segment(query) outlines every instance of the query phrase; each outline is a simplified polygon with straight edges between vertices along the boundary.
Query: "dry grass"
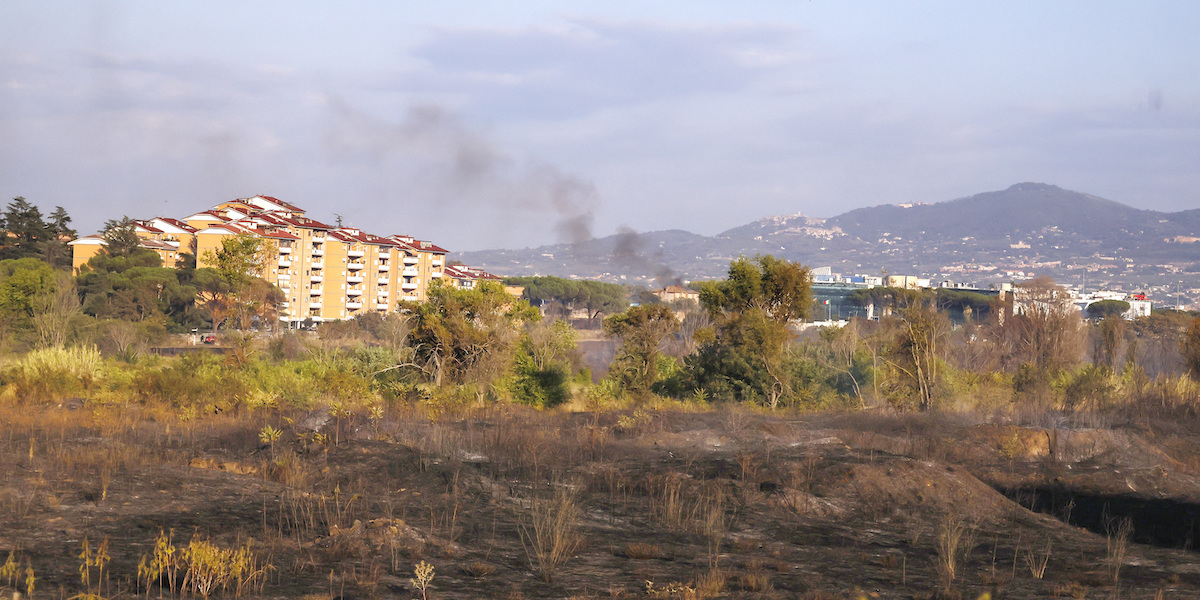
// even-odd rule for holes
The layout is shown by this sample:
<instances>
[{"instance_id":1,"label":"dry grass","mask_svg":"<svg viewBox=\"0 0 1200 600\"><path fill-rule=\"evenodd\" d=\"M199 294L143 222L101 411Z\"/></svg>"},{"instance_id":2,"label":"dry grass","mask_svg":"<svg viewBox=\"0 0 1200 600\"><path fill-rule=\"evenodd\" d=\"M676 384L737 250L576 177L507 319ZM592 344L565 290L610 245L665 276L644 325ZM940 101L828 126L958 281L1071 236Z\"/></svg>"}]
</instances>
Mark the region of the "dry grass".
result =
<instances>
[{"instance_id":1,"label":"dry grass","mask_svg":"<svg viewBox=\"0 0 1200 600\"><path fill-rule=\"evenodd\" d=\"M657 559L664 558L665 555L660 547L654 544L637 542L633 542L626 545L622 553L623 556L632 559Z\"/></svg>"},{"instance_id":2,"label":"dry grass","mask_svg":"<svg viewBox=\"0 0 1200 600\"><path fill-rule=\"evenodd\" d=\"M1133 532L1133 524L1129 518L1122 518L1110 522L1107 527L1105 563L1111 574L1114 586L1119 583L1121 570L1125 562Z\"/></svg>"},{"instance_id":3,"label":"dry grass","mask_svg":"<svg viewBox=\"0 0 1200 600\"><path fill-rule=\"evenodd\" d=\"M583 538L579 528L581 510L573 493L563 486L550 498L535 498L529 502L528 510L520 521L521 538L531 567L543 581L550 582L559 568L568 560L583 543Z\"/></svg>"},{"instance_id":4,"label":"dry grass","mask_svg":"<svg viewBox=\"0 0 1200 600\"><path fill-rule=\"evenodd\" d=\"M961 568L974 548L975 542L975 529L963 516L955 514L947 514L938 526L935 542L935 567L941 581L943 589L949 592L957 579Z\"/></svg>"}]
</instances>

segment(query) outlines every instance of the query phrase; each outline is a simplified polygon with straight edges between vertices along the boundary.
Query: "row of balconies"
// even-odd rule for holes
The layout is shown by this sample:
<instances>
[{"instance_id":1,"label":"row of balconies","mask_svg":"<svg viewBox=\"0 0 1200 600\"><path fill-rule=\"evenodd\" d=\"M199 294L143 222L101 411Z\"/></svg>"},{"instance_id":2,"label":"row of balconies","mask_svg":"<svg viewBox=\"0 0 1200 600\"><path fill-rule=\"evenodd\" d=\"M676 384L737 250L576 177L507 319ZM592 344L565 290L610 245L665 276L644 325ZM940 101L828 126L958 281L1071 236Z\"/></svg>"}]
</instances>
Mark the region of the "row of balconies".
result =
<instances>
[{"instance_id":1,"label":"row of balconies","mask_svg":"<svg viewBox=\"0 0 1200 600\"><path fill-rule=\"evenodd\" d=\"M419 261L418 257L405 256L403 262L405 266L403 274L416 274ZM309 267L316 268L323 268L323 250L313 249ZM284 268L292 266L293 262L290 258L291 249L280 247L281 256L277 265ZM364 268L364 262L351 260L347 264L350 269L358 270ZM363 251L350 251L350 258L362 258ZM385 263L378 265L378 271L385 271L389 269L389 265ZM443 261L434 259L433 266L442 266Z\"/></svg>"}]
</instances>

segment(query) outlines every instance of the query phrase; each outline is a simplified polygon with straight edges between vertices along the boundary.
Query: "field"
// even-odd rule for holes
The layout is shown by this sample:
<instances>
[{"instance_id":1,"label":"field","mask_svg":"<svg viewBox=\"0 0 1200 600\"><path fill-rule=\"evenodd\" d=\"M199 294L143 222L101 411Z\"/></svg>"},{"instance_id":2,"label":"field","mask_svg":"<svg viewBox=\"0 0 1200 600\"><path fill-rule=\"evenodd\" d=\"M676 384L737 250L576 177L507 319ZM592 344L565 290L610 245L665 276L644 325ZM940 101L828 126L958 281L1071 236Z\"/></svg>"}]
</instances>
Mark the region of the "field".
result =
<instances>
[{"instance_id":1,"label":"field","mask_svg":"<svg viewBox=\"0 0 1200 600\"><path fill-rule=\"evenodd\" d=\"M506 405L440 411L421 404L359 411L336 407L179 417L128 404L94 405L70 399L54 405L9 405L0 417L0 556L0 586L35 597L495 598L860 598L1192 598L1200 596L1200 571L1190 546L1200 491L1199 428L1187 421L1118 423L1045 414L1000 417L959 414L819 413L772 414L735 407L696 410L672 402L618 410L539 411Z\"/></svg>"}]
</instances>

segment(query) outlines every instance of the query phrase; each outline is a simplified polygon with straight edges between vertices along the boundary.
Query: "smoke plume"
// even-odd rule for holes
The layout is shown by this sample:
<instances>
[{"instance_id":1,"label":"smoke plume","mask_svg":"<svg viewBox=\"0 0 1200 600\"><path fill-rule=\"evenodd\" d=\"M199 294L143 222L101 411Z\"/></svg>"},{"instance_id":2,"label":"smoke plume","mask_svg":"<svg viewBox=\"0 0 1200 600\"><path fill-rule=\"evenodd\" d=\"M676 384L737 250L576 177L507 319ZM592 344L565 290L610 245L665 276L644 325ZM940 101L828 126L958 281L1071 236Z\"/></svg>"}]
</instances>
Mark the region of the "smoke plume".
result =
<instances>
[{"instance_id":1,"label":"smoke plume","mask_svg":"<svg viewBox=\"0 0 1200 600\"><path fill-rule=\"evenodd\" d=\"M573 243L592 239L593 209L599 197L593 184L548 164L532 161L522 162L471 127L458 115L438 106L428 105L410 108L399 123L390 123L354 109L338 98L330 97L326 103L334 119L324 142L331 162L364 164L376 169L386 169L406 188L442 204L465 210L475 207L497 208L509 219L522 212L543 213L553 220L552 228L559 242Z\"/></svg>"}]
</instances>

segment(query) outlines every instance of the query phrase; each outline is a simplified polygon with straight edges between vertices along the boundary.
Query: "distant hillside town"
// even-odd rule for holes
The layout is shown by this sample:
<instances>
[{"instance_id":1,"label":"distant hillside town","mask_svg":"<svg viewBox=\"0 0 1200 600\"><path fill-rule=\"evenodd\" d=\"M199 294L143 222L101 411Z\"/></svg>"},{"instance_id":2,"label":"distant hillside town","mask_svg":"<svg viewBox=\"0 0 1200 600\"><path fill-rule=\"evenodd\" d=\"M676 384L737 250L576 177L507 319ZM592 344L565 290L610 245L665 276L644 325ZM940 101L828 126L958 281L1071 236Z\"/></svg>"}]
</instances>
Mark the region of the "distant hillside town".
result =
<instances>
[{"instance_id":1,"label":"distant hillside town","mask_svg":"<svg viewBox=\"0 0 1200 600\"><path fill-rule=\"evenodd\" d=\"M259 275L283 291L285 298L280 307L280 320L292 324L349 319L368 312L395 312L399 301L424 301L432 281L440 279L456 287L473 288L479 280L499 280L496 276L476 268L447 264L447 250L431 242L404 235L379 236L353 228L326 224L305 216L305 210L271 196L259 195L225 202L179 219L166 217L132 221L141 247L157 252L164 266L179 268L194 260L197 267L214 266L208 263L229 236L248 235L264 240L269 259ZM86 235L69 243L76 272L109 243L103 235Z\"/></svg>"},{"instance_id":2,"label":"distant hillside town","mask_svg":"<svg viewBox=\"0 0 1200 600\"><path fill-rule=\"evenodd\" d=\"M874 295L862 292L878 288L908 290L952 291L996 299L1007 313L1019 312L1031 301L1021 293L1021 286L1010 283L993 284L983 288L948 280L934 281L929 278L907 275L869 275L861 274L845 275L834 273L829 266L811 269L813 294L818 304L826 308L823 315L814 315L815 319L842 320L857 316L875 320L880 317L876 304L870 300ZM1121 316L1128 320L1151 314L1153 304L1144 293L1103 290L1086 291L1076 288L1060 288L1065 301L1086 316L1091 306L1099 302L1120 302L1125 304Z\"/></svg>"}]
</instances>

